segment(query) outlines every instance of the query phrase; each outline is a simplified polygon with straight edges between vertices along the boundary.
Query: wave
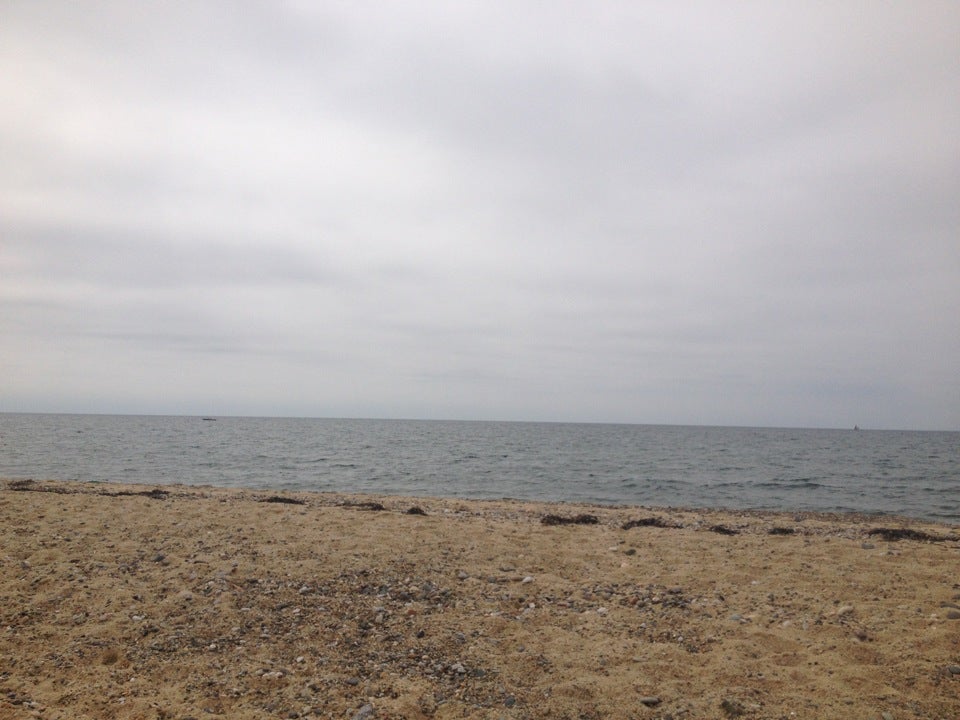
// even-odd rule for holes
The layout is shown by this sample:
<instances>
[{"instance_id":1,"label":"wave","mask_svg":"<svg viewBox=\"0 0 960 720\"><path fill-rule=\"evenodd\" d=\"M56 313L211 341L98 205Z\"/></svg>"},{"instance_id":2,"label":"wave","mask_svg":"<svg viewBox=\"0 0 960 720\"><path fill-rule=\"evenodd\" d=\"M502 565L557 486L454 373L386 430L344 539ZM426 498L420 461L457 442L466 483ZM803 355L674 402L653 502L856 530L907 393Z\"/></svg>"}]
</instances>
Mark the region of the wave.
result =
<instances>
[{"instance_id":1,"label":"wave","mask_svg":"<svg viewBox=\"0 0 960 720\"><path fill-rule=\"evenodd\" d=\"M768 481L764 481L753 484L752 487L760 488L779 489L808 489L827 488L831 486L811 478L793 478L789 479L777 479Z\"/></svg>"}]
</instances>

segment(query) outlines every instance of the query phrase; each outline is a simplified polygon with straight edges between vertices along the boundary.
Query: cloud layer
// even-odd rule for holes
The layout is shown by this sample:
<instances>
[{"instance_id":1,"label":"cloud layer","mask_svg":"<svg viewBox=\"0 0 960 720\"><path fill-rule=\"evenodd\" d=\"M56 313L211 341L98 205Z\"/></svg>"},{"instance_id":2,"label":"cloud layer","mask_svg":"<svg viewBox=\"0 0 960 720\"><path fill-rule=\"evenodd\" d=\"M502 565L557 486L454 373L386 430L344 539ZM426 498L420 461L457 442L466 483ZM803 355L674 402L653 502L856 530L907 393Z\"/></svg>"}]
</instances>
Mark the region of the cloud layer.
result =
<instances>
[{"instance_id":1,"label":"cloud layer","mask_svg":"<svg viewBox=\"0 0 960 720\"><path fill-rule=\"evenodd\" d=\"M960 94L960 8L954 3L808 6L665 4L405 3L389 9L368 3L251 3L4 3L0 16L0 275L0 410L270 414L931 428L960 429Z\"/></svg>"}]
</instances>

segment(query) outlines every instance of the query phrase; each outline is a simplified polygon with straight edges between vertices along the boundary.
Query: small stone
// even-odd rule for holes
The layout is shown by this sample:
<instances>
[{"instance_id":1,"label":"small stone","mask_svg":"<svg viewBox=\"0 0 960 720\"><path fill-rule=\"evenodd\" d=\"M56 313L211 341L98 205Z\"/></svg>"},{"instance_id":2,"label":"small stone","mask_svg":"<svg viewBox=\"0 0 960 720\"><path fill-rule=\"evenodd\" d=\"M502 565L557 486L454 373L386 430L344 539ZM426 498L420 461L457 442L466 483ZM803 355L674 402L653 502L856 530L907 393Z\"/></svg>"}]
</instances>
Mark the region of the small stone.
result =
<instances>
[{"instance_id":1,"label":"small stone","mask_svg":"<svg viewBox=\"0 0 960 720\"><path fill-rule=\"evenodd\" d=\"M504 706L508 708L512 708L516 703L516 698L511 695L505 698L504 702Z\"/></svg>"},{"instance_id":2,"label":"small stone","mask_svg":"<svg viewBox=\"0 0 960 720\"><path fill-rule=\"evenodd\" d=\"M956 620L960 619L960 611L952 609L946 613L947 619Z\"/></svg>"},{"instance_id":3,"label":"small stone","mask_svg":"<svg viewBox=\"0 0 960 720\"><path fill-rule=\"evenodd\" d=\"M345 683L351 686L355 686L359 685L359 679L355 677L351 677L346 679Z\"/></svg>"},{"instance_id":4,"label":"small stone","mask_svg":"<svg viewBox=\"0 0 960 720\"><path fill-rule=\"evenodd\" d=\"M947 672L954 675L960 675L960 665L950 665L946 667Z\"/></svg>"},{"instance_id":5,"label":"small stone","mask_svg":"<svg viewBox=\"0 0 960 720\"><path fill-rule=\"evenodd\" d=\"M875 544L867 542L865 542L861 544L861 548L865 550L871 550L876 548Z\"/></svg>"},{"instance_id":6,"label":"small stone","mask_svg":"<svg viewBox=\"0 0 960 720\"><path fill-rule=\"evenodd\" d=\"M375 712L373 706L370 704L366 704L360 708L357 713L353 716L352 720L369 720L374 717Z\"/></svg>"},{"instance_id":7,"label":"small stone","mask_svg":"<svg viewBox=\"0 0 960 720\"><path fill-rule=\"evenodd\" d=\"M656 696L643 696L637 699L640 703L648 707L655 707L661 703L661 699Z\"/></svg>"},{"instance_id":8,"label":"small stone","mask_svg":"<svg viewBox=\"0 0 960 720\"><path fill-rule=\"evenodd\" d=\"M462 570L457 573L457 576L458 580L463 581L469 578L469 574Z\"/></svg>"},{"instance_id":9,"label":"small stone","mask_svg":"<svg viewBox=\"0 0 960 720\"><path fill-rule=\"evenodd\" d=\"M840 607L836 612L836 615L840 616L844 616L854 613L854 607L849 605Z\"/></svg>"},{"instance_id":10,"label":"small stone","mask_svg":"<svg viewBox=\"0 0 960 720\"><path fill-rule=\"evenodd\" d=\"M524 584L528 584L534 582L534 578L531 576L527 576L523 578L522 583Z\"/></svg>"},{"instance_id":11,"label":"small stone","mask_svg":"<svg viewBox=\"0 0 960 720\"><path fill-rule=\"evenodd\" d=\"M894 717L892 713L885 711L881 713L882 720L894 720Z\"/></svg>"}]
</instances>

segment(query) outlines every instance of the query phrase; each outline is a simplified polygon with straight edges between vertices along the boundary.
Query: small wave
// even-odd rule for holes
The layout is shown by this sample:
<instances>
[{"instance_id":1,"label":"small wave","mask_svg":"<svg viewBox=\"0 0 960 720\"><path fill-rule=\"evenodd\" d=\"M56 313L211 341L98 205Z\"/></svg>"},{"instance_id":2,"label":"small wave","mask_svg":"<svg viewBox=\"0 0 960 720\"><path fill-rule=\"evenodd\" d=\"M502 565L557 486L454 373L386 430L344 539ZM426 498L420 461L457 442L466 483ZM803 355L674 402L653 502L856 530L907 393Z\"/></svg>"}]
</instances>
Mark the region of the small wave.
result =
<instances>
[{"instance_id":1,"label":"small wave","mask_svg":"<svg viewBox=\"0 0 960 720\"><path fill-rule=\"evenodd\" d=\"M829 487L811 478L797 478L795 479L777 479L769 481L763 481L755 484L754 487L760 488L781 489L811 489Z\"/></svg>"}]
</instances>

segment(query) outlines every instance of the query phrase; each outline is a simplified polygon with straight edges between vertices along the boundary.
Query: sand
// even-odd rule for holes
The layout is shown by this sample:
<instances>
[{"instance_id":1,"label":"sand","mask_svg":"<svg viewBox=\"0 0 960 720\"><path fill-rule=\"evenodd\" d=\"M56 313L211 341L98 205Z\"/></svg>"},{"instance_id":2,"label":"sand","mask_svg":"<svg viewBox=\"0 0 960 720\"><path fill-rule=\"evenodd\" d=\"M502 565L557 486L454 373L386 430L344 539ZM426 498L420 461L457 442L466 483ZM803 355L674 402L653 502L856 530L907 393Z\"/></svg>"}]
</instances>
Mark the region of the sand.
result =
<instances>
[{"instance_id":1,"label":"sand","mask_svg":"<svg viewBox=\"0 0 960 720\"><path fill-rule=\"evenodd\" d=\"M960 718L960 533L954 527L886 518L607 507L521 502L257 492L203 487L0 481L0 718L571 718ZM877 528L908 529L906 540L868 533ZM548 515L567 520L580 523L543 524Z\"/></svg>"}]
</instances>

